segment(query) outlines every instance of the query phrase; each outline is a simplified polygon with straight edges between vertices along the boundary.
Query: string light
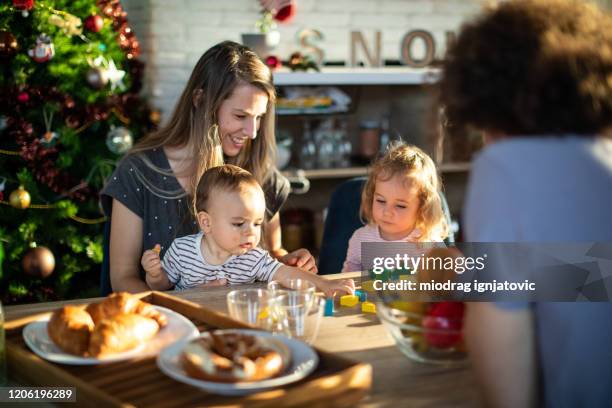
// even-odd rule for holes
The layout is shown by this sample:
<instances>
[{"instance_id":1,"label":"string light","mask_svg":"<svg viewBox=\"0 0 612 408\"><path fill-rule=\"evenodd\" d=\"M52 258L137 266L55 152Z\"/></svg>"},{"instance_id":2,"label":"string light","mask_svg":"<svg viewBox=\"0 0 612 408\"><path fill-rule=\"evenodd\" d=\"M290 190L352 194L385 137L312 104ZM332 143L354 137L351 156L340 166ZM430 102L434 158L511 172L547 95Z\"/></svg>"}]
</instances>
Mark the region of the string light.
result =
<instances>
[{"instance_id":1,"label":"string light","mask_svg":"<svg viewBox=\"0 0 612 408\"><path fill-rule=\"evenodd\" d=\"M77 222L90 225L102 223L108 219L105 217L101 217L92 219L84 218L75 215L71 215L68 217ZM52 204L33 204L28 207L30 209L53 209L57 207ZM4 201L0 201L0 204L11 206L10 202Z\"/></svg>"}]
</instances>

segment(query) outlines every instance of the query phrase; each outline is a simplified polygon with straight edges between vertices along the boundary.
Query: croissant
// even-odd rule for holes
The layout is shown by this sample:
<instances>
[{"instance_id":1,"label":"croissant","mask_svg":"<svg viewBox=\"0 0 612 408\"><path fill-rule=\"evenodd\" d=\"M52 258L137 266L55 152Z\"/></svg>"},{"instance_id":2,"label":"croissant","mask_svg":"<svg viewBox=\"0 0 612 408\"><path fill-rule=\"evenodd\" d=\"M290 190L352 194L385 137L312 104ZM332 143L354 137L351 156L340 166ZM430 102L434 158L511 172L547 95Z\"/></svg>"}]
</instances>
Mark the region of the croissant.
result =
<instances>
[{"instance_id":1,"label":"croissant","mask_svg":"<svg viewBox=\"0 0 612 408\"><path fill-rule=\"evenodd\" d=\"M81 307L75 306L65 306L54 311L47 325L47 331L49 336L58 347L69 353L79 355L83 355L87 352L89 345L91 332L94 330L94 323L89 313Z\"/></svg>"},{"instance_id":2,"label":"croissant","mask_svg":"<svg viewBox=\"0 0 612 408\"><path fill-rule=\"evenodd\" d=\"M159 330L159 324L153 319L136 314L119 314L110 319L106 319L96 324L95 328L91 334L88 351L90 356L97 357L102 357L109 354L125 351L144 343L156 335Z\"/></svg>"},{"instance_id":3,"label":"croissant","mask_svg":"<svg viewBox=\"0 0 612 408\"><path fill-rule=\"evenodd\" d=\"M167 321L166 316L155 309L149 304L140 300L136 297L125 292L111 294L107 298L100 302L89 305L86 310L91 315L93 320L96 325L104 319L113 318L120 314L136 314L153 319L157 322L160 328L166 327Z\"/></svg>"}]
</instances>

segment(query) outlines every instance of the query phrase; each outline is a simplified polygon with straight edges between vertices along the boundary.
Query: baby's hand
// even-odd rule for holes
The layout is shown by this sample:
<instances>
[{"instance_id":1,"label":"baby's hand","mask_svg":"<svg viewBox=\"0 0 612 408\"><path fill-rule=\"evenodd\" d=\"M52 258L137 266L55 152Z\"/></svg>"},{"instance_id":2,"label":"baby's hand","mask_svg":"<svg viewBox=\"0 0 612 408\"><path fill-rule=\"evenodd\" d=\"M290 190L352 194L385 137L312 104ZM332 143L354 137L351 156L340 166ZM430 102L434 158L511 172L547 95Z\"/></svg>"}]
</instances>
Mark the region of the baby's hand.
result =
<instances>
[{"instance_id":1,"label":"baby's hand","mask_svg":"<svg viewBox=\"0 0 612 408\"><path fill-rule=\"evenodd\" d=\"M341 292L347 294L354 294L355 290L355 284L353 279L343 279L345 280L326 281L325 285L321 288L323 291L326 297L333 297L337 292Z\"/></svg>"},{"instance_id":2,"label":"baby's hand","mask_svg":"<svg viewBox=\"0 0 612 408\"><path fill-rule=\"evenodd\" d=\"M203 288L220 286L224 286L228 284L228 283L227 279L223 278L215 280L206 282L197 286L199 288Z\"/></svg>"},{"instance_id":3,"label":"baby's hand","mask_svg":"<svg viewBox=\"0 0 612 408\"><path fill-rule=\"evenodd\" d=\"M161 266L161 262L159 254L160 250L160 245L156 244L154 248L150 250L145 251L141 259L141 264L143 268L149 277L155 279L159 278L163 272Z\"/></svg>"}]
</instances>

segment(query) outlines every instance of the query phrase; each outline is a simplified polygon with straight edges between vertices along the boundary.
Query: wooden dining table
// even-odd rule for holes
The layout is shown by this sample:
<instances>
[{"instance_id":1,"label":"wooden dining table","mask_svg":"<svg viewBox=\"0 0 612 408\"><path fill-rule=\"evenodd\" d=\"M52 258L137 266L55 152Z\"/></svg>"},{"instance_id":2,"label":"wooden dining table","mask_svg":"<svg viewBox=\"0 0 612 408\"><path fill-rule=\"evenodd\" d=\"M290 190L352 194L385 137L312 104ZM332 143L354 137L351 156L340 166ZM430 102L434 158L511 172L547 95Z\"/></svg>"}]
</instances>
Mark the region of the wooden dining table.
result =
<instances>
[{"instance_id":1,"label":"wooden dining table","mask_svg":"<svg viewBox=\"0 0 612 408\"><path fill-rule=\"evenodd\" d=\"M358 403L363 407L470 407L479 406L477 390L475 380L469 364L452 367L414 362L401 353L375 314L365 313L357 306L351 308L341 307L336 303L335 315L323 317L318 335L314 343L317 348L370 364L373 368L372 388L368 396ZM236 287L226 286L170 292L173 296L185 299L214 310L227 313L226 294ZM78 299L76 300L9 306L5 306L5 319L10 320L54 309L65 304L89 302L96 299ZM343 274L325 275L327 279L354 278L358 283L360 273ZM240 286L263 287L263 283Z\"/></svg>"}]
</instances>

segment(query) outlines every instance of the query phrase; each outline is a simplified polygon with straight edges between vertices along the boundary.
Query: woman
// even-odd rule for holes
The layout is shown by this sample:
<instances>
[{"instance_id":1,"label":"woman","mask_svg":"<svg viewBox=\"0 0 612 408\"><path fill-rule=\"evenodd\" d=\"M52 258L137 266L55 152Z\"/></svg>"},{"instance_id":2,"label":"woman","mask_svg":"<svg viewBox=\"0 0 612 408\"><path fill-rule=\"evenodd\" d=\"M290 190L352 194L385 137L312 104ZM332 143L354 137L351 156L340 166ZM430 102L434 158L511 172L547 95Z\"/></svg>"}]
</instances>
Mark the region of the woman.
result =
<instances>
[{"instance_id":1,"label":"woman","mask_svg":"<svg viewBox=\"0 0 612 408\"><path fill-rule=\"evenodd\" d=\"M487 145L474 161L464 211L464 229L467 240L473 242L612 242L612 142L610 135L612 120L612 17L585 2L568 0L515 0L500 3L463 27L445 60L440 85L441 101L451 126L483 130ZM487 406L525 407L530 406L608 406L612 398L612 352L612 303L568 303L498 304L481 302L467 305L466 334L473 365L483 390Z\"/></svg>"},{"instance_id":2,"label":"woman","mask_svg":"<svg viewBox=\"0 0 612 408\"><path fill-rule=\"evenodd\" d=\"M198 180L205 170L225 162L237 165L251 172L263 186L266 196L267 216L264 235L264 244L269 251L282 262L316 273L314 258L303 248L288 254L281 246L279 210L289 194L289 183L274 166L273 161L275 151L274 120L275 91L270 71L252 51L237 43L226 41L210 48L198 61L167 125L139 141L118 166L101 193L101 201L106 214L111 218L110 245L110 277L113 290L135 292L147 290L140 265L142 252L159 244L162 258L173 239L196 232L197 226L191 211L191 197Z\"/></svg>"}]
</instances>

